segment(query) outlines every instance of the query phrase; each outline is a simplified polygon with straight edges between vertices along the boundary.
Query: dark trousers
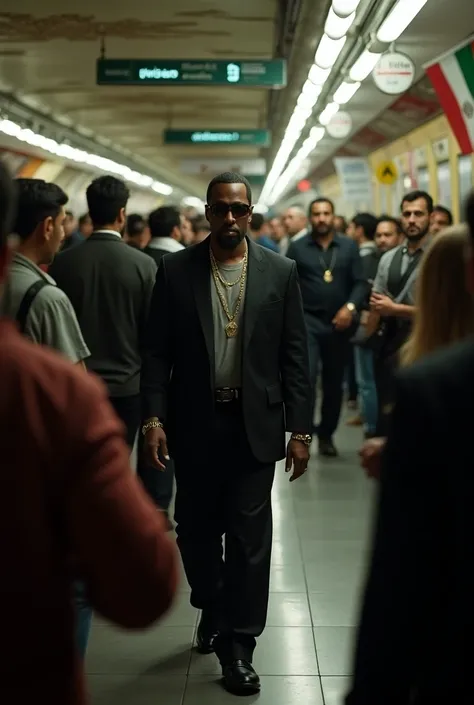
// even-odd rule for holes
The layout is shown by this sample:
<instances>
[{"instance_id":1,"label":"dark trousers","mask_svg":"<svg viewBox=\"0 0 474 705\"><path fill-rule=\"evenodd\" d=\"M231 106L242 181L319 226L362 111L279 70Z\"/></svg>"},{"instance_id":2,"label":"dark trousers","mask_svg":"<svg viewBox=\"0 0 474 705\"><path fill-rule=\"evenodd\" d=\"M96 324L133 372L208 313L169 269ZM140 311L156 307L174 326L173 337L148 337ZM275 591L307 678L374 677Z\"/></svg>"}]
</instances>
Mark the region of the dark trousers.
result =
<instances>
[{"instance_id":1,"label":"dark trousers","mask_svg":"<svg viewBox=\"0 0 474 705\"><path fill-rule=\"evenodd\" d=\"M117 415L122 421L126 428L126 440L131 449L133 448L141 420L141 412L140 395L132 395L134 396L120 397L110 397L110 401Z\"/></svg>"},{"instance_id":2,"label":"dark trousers","mask_svg":"<svg viewBox=\"0 0 474 705\"><path fill-rule=\"evenodd\" d=\"M358 387L356 371L355 358L355 353L354 346L350 344L348 355L347 371L347 375L346 382L347 380L348 401L357 401L358 395Z\"/></svg>"},{"instance_id":3,"label":"dark trousers","mask_svg":"<svg viewBox=\"0 0 474 705\"><path fill-rule=\"evenodd\" d=\"M221 635L216 644L216 652L222 664L239 658L251 661L257 638L265 627L268 601L272 537L271 492L276 465L259 463L253 456L245 432L241 408L238 402L216 404L215 424L209 449L195 447L193 457L182 458L175 455L175 467L177 486L175 512L177 539L187 577L191 588L191 604L213 616ZM222 536L225 536L225 558L223 558Z\"/></svg>"},{"instance_id":4,"label":"dark trousers","mask_svg":"<svg viewBox=\"0 0 474 705\"><path fill-rule=\"evenodd\" d=\"M318 373L321 373L322 400L321 407L321 420L315 431L320 439L329 440L336 431L339 420L343 396L343 390L344 376L350 350L349 335L345 332L339 332L333 331L321 332L307 325L308 334L311 382L313 393L313 423L316 409L316 389Z\"/></svg>"},{"instance_id":5,"label":"dark trousers","mask_svg":"<svg viewBox=\"0 0 474 705\"><path fill-rule=\"evenodd\" d=\"M174 476L174 464L173 460L165 461L167 470L161 471L147 464L144 459L144 439L142 434L139 434L137 457L137 474L144 486L147 492L158 508L167 513L171 504L173 492Z\"/></svg>"},{"instance_id":6,"label":"dark trousers","mask_svg":"<svg viewBox=\"0 0 474 705\"><path fill-rule=\"evenodd\" d=\"M397 355L387 357L377 357L374 364L375 380L377 390L378 406L378 415L376 433L377 436L387 436L391 413L395 397L395 374L397 366Z\"/></svg>"}]
</instances>

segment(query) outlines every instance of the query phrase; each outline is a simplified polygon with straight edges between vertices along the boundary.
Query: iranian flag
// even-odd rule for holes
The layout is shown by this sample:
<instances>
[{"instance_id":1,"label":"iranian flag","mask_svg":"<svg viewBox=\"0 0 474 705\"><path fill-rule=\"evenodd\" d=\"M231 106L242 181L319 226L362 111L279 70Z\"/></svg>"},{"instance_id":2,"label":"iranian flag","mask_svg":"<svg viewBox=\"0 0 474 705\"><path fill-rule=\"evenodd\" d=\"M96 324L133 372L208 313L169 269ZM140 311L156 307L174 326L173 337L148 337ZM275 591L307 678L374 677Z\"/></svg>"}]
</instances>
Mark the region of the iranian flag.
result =
<instances>
[{"instance_id":1,"label":"iranian flag","mask_svg":"<svg viewBox=\"0 0 474 705\"><path fill-rule=\"evenodd\" d=\"M424 67L432 83L444 112L457 139L462 153L469 154L474 153L474 36L464 43L438 59L434 62Z\"/></svg>"}]
</instances>

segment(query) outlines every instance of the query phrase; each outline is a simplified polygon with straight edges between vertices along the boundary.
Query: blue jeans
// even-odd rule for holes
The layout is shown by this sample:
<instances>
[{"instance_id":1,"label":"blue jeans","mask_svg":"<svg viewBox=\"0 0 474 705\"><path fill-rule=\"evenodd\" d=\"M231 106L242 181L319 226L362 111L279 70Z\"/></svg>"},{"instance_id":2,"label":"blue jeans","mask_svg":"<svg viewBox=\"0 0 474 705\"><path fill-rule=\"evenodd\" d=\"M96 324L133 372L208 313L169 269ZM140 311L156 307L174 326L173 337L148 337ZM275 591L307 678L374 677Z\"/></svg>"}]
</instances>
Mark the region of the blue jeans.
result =
<instances>
[{"instance_id":1,"label":"blue jeans","mask_svg":"<svg viewBox=\"0 0 474 705\"><path fill-rule=\"evenodd\" d=\"M371 349L357 346L354 346L355 354L355 360L356 376L358 387L362 413L365 423L365 429L368 434L376 434L378 410L377 392L375 380L373 351Z\"/></svg>"},{"instance_id":2,"label":"blue jeans","mask_svg":"<svg viewBox=\"0 0 474 705\"><path fill-rule=\"evenodd\" d=\"M85 585L79 581L74 583L73 588L73 598L76 615L76 645L81 658L84 659L86 652L91 626L92 618L92 610L86 599L85 592Z\"/></svg>"}]
</instances>

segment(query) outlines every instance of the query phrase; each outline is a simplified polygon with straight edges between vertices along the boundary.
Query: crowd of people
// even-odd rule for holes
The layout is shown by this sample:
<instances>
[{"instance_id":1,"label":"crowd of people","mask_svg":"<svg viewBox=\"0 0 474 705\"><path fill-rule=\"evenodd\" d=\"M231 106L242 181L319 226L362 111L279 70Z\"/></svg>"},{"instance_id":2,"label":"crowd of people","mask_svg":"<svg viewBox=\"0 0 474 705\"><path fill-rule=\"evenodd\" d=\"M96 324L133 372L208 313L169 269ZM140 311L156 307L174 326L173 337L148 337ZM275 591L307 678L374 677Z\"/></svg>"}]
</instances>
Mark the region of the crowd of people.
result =
<instances>
[{"instance_id":1,"label":"crowd of people","mask_svg":"<svg viewBox=\"0 0 474 705\"><path fill-rule=\"evenodd\" d=\"M268 220L253 211L251 187L242 175L224 172L207 186L205 220L165 204L148 215L127 214L128 186L113 176L98 177L87 188L88 213L77 222L66 209L68 197L57 185L36 179L12 180L0 163L0 373L4 392L0 400L4 478L1 547L4 566L2 592L9 607L2 623L9 650L0 667L0 690L6 702L28 703L44 692L52 705L84 705L83 665L93 609L126 628L143 628L159 618L171 604L177 583L177 555L167 532L174 527L169 511L176 481L175 513L177 542L191 590L190 603L202 612L197 632L197 650L219 657L225 688L238 695L259 692L260 678L253 666L253 652L266 624L272 542L271 493L277 461L283 460L291 483L305 474L314 436L321 456L336 457L334 435L339 424L346 376L352 354L367 444L362 451L363 463L380 482L378 520L358 639L355 674L348 705L432 705L450 700L467 705L468 644L473 615L472 606L472 474L463 454L470 458L472 352L474 263L467 227L458 224L422 190L403 196L399 219L359 212L346 224L327 197L314 198L307 213L297 205ZM137 478L130 468L130 454L138 438ZM474 238L474 201L468 212ZM443 630L433 635L434 613ZM442 653L444 669L435 668Z\"/></svg>"}]
</instances>

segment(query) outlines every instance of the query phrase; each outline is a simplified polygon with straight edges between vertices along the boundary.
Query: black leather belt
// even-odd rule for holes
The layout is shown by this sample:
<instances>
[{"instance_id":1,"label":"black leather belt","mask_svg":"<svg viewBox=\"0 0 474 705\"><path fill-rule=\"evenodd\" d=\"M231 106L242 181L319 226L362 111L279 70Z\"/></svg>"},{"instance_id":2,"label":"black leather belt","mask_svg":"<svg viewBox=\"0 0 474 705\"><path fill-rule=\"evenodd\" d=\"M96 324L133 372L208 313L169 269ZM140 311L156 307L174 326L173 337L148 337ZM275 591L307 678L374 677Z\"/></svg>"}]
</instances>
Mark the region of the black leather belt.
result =
<instances>
[{"instance_id":1,"label":"black leather belt","mask_svg":"<svg viewBox=\"0 0 474 705\"><path fill-rule=\"evenodd\" d=\"M237 388L230 388L226 387L224 388L220 388L215 390L215 399L216 403L225 403L237 400L241 397L241 390Z\"/></svg>"}]
</instances>

